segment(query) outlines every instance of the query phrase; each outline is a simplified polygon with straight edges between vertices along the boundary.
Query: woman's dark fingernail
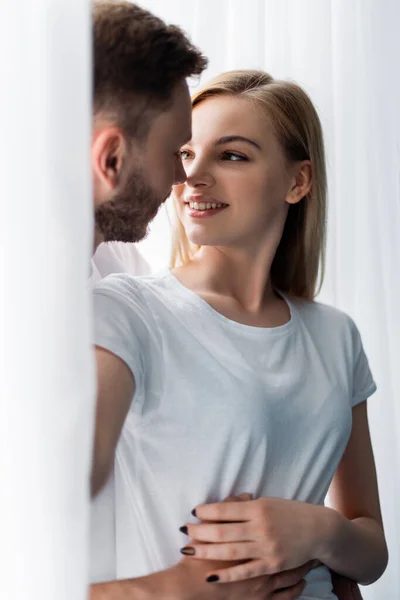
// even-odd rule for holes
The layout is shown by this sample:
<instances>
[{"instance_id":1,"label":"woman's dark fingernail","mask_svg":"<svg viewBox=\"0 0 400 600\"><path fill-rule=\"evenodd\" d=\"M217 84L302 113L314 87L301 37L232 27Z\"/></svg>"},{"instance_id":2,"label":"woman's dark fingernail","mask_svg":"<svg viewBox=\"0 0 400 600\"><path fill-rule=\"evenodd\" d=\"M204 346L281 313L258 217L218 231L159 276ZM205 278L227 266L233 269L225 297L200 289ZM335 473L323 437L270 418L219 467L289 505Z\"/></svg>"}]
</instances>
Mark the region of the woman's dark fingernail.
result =
<instances>
[{"instance_id":1,"label":"woman's dark fingernail","mask_svg":"<svg viewBox=\"0 0 400 600\"><path fill-rule=\"evenodd\" d=\"M215 575L213 575L209 576L206 580L208 582L215 582L219 581L219 576Z\"/></svg>"},{"instance_id":2,"label":"woman's dark fingernail","mask_svg":"<svg viewBox=\"0 0 400 600\"><path fill-rule=\"evenodd\" d=\"M193 547L184 547L180 549L180 552L185 555L190 556L196 555L195 554L195 548Z\"/></svg>"},{"instance_id":3,"label":"woman's dark fingernail","mask_svg":"<svg viewBox=\"0 0 400 600\"><path fill-rule=\"evenodd\" d=\"M186 535L188 534L188 528L187 526L183 526L179 528L179 531Z\"/></svg>"},{"instance_id":4,"label":"woman's dark fingernail","mask_svg":"<svg viewBox=\"0 0 400 600\"><path fill-rule=\"evenodd\" d=\"M195 517L197 517L196 513L196 509L193 509L191 512L191 514Z\"/></svg>"}]
</instances>

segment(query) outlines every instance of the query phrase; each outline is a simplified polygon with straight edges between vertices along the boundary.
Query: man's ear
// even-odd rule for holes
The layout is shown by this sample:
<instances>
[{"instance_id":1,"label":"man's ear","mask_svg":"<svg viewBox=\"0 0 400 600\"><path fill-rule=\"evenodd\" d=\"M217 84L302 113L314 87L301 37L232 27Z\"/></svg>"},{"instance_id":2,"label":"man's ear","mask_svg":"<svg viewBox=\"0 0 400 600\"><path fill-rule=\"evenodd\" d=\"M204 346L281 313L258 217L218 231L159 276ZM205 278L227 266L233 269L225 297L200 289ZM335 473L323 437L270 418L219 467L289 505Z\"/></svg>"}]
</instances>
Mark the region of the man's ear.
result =
<instances>
[{"instance_id":1,"label":"man's ear","mask_svg":"<svg viewBox=\"0 0 400 600\"><path fill-rule=\"evenodd\" d=\"M307 160L296 165L295 173L294 173L292 186L289 191L286 198L287 203L291 204L295 204L299 202L310 192L312 185L312 166L311 161Z\"/></svg>"},{"instance_id":2,"label":"man's ear","mask_svg":"<svg viewBox=\"0 0 400 600\"><path fill-rule=\"evenodd\" d=\"M110 196L117 185L120 179L123 164L126 154L126 142L122 132L117 126L107 126L94 132L93 137L91 154L92 156L92 167L96 194L99 198Z\"/></svg>"}]
</instances>

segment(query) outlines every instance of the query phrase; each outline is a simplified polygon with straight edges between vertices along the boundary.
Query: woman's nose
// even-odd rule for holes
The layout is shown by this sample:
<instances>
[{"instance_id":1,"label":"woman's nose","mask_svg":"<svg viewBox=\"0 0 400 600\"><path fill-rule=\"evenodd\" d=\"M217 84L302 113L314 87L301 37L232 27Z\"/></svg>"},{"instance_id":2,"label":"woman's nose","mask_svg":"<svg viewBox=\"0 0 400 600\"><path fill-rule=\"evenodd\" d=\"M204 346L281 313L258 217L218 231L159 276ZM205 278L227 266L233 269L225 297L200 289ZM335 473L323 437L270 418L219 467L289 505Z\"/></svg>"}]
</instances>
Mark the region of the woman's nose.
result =
<instances>
[{"instance_id":1,"label":"woman's nose","mask_svg":"<svg viewBox=\"0 0 400 600\"><path fill-rule=\"evenodd\" d=\"M214 175L204 161L192 161L190 165L186 169L186 183L194 188L203 187L210 187L215 184Z\"/></svg>"}]
</instances>

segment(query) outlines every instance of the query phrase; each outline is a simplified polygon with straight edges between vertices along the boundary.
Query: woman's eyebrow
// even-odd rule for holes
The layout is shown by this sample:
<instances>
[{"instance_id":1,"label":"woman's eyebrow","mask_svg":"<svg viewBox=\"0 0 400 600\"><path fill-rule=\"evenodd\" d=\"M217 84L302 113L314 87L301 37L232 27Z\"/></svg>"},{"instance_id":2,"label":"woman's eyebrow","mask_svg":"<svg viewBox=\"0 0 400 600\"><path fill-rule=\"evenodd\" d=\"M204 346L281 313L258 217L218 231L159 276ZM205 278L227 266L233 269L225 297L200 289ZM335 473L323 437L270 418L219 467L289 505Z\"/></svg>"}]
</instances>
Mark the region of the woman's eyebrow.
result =
<instances>
[{"instance_id":1,"label":"woman's eyebrow","mask_svg":"<svg viewBox=\"0 0 400 600\"><path fill-rule=\"evenodd\" d=\"M243 136L237 135L227 135L229 136L224 136L215 141L215 145L220 145L232 142L238 141L245 142L253 146L259 150L261 151L261 148L259 144L253 140L250 139Z\"/></svg>"}]
</instances>

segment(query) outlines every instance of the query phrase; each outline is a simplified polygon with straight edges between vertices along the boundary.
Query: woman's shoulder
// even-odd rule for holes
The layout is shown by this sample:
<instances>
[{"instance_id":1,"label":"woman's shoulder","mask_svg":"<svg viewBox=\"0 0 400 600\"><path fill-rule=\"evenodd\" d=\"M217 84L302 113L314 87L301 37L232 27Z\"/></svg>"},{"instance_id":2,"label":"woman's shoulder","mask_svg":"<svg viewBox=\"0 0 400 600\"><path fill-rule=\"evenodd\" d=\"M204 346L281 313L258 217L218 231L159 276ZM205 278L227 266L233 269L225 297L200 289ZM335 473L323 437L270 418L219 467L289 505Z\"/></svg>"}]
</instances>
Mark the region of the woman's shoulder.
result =
<instances>
[{"instance_id":1,"label":"woman's shoulder","mask_svg":"<svg viewBox=\"0 0 400 600\"><path fill-rule=\"evenodd\" d=\"M347 332L353 334L358 330L352 318L345 311L321 301L300 299L296 298L289 299L295 307L302 320L311 326L320 328L323 327L325 331L331 329L335 331Z\"/></svg>"}]
</instances>

